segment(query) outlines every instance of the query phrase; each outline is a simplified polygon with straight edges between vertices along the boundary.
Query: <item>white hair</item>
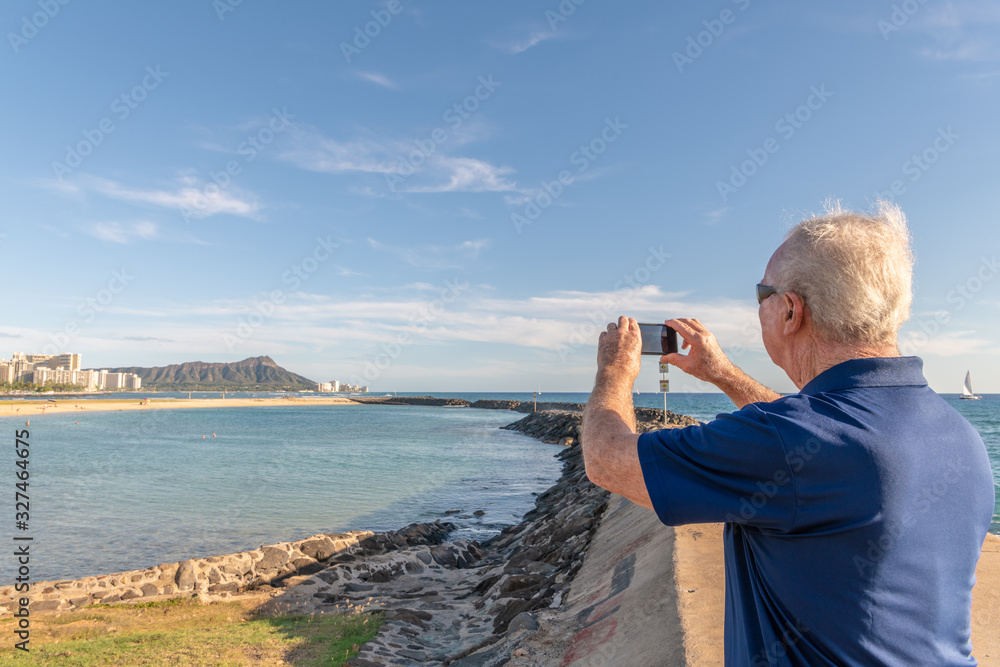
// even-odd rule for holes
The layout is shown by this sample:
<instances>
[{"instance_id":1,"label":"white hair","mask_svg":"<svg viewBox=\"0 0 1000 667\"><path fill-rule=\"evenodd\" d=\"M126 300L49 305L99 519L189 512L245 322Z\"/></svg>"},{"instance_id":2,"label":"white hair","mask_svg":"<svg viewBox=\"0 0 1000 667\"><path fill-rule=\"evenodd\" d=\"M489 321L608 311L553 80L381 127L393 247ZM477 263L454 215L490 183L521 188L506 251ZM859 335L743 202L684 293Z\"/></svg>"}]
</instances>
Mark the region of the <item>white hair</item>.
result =
<instances>
[{"instance_id":1,"label":"white hair","mask_svg":"<svg viewBox=\"0 0 1000 667\"><path fill-rule=\"evenodd\" d=\"M819 335L830 342L852 345L872 345L895 344L898 329L909 318L912 299L913 255L905 216L897 205L884 201L877 201L875 213L869 215L842 209L839 202L827 203L825 215L801 221L789 231L776 262L773 281L776 288L797 293L808 306Z\"/></svg>"}]
</instances>

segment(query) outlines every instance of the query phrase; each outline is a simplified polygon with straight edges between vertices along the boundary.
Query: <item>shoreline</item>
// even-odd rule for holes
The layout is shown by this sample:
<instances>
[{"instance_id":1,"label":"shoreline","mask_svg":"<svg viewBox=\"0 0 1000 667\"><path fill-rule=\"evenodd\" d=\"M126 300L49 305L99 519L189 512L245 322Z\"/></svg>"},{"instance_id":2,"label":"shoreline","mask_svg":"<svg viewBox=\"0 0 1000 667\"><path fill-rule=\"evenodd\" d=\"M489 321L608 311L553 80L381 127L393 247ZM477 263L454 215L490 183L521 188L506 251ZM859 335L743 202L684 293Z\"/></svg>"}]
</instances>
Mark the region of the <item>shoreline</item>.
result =
<instances>
[{"instance_id":1,"label":"shoreline","mask_svg":"<svg viewBox=\"0 0 1000 667\"><path fill-rule=\"evenodd\" d=\"M0 401L0 417L23 416L43 416L49 414L59 414L116 411L247 407L338 405L361 405L362 403L346 398L336 397L296 398L217 398L193 399L177 398L151 399L94 399L78 400L64 399Z\"/></svg>"}]
</instances>

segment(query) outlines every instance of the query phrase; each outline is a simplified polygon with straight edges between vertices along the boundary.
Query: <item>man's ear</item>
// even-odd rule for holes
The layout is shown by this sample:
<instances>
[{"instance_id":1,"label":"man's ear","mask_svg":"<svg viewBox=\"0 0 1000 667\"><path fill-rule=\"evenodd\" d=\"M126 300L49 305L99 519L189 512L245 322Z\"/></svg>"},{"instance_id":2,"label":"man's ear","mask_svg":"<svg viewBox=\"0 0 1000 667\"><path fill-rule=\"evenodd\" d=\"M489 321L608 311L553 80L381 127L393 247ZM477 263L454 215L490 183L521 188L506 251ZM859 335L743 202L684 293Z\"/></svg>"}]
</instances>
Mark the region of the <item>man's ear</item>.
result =
<instances>
[{"instance_id":1,"label":"man's ear","mask_svg":"<svg viewBox=\"0 0 1000 667\"><path fill-rule=\"evenodd\" d=\"M795 333L804 325L805 307L803 299L796 293L791 291L783 293L785 311L784 324L784 332L787 336Z\"/></svg>"}]
</instances>

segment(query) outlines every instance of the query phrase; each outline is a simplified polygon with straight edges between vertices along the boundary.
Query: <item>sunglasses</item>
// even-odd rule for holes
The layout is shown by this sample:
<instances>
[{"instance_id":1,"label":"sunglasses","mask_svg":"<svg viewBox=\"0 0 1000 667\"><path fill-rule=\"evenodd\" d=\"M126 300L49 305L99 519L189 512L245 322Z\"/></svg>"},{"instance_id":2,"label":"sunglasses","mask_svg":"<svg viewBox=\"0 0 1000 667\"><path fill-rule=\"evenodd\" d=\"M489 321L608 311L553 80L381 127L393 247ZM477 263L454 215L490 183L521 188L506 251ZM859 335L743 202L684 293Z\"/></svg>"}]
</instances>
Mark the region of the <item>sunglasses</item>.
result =
<instances>
[{"instance_id":1,"label":"sunglasses","mask_svg":"<svg viewBox=\"0 0 1000 667\"><path fill-rule=\"evenodd\" d=\"M776 294L779 290L774 287L762 284L756 284L756 293L758 304L762 304L765 299L772 295Z\"/></svg>"}]
</instances>

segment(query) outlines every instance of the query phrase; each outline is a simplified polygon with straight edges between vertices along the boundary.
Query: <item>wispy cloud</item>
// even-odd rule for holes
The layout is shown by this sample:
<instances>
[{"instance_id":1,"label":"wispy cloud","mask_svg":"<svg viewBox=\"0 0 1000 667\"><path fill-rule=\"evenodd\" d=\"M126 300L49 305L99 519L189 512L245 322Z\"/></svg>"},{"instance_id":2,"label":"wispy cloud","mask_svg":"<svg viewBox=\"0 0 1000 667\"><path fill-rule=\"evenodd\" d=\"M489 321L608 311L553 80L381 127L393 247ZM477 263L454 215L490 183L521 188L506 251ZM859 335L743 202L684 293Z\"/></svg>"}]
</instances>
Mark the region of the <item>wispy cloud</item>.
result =
<instances>
[{"instance_id":1,"label":"wispy cloud","mask_svg":"<svg viewBox=\"0 0 1000 667\"><path fill-rule=\"evenodd\" d=\"M404 192L423 193L464 192L505 192L517 190L516 184L505 177L515 172L511 167L496 166L478 159L440 156L431 161L429 165L448 176L447 182L430 185L418 185L408 188L402 188Z\"/></svg>"},{"instance_id":2,"label":"wispy cloud","mask_svg":"<svg viewBox=\"0 0 1000 667\"><path fill-rule=\"evenodd\" d=\"M709 226L714 226L719 224L729 207L722 207L710 211L706 213L703 223Z\"/></svg>"},{"instance_id":3,"label":"wispy cloud","mask_svg":"<svg viewBox=\"0 0 1000 667\"><path fill-rule=\"evenodd\" d=\"M234 186L228 188L208 187L204 181L192 175L183 175L178 178L174 189L147 189L127 186L117 181L95 176L82 176L76 179L65 179L61 181L43 181L42 186L62 193L84 195L93 193L115 200L185 211L192 217L203 218L218 214L228 214L253 218L262 207L256 196Z\"/></svg>"},{"instance_id":4,"label":"wispy cloud","mask_svg":"<svg viewBox=\"0 0 1000 667\"><path fill-rule=\"evenodd\" d=\"M505 42L495 43L496 47L508 53L514 55L522 53L543 42L553 38L557 34L551 30L537 30L524 37Z\"/></svg>"},{"instance_id":5,"label":"wispy cloud","mask_svg":"<svg viewBox=\"0 0 1000 667\"><path fill-rule=\"evenodd\" d=\"M407 264L416 268L433 269L459 269L467 265L469 261L477 259L482 249L488 247L492 242L488 239L483 239L463 242L452 246L394 246L369 238L368 242L373 249L390 254Z\"/></svg>"},{"instance_id":6,"label":"wispy cloud","mask_svg":"<svg viewBox=\"0 0 1000 667\"><path fill-rule=\"evenodd\" d=\"M423 151L412 142L367 137L344 141L331 139L315 128L297 128L290 133L286 145L277 153L278 157L308 171L336 174L357 172L387 175L400 173L401 169L412 174L404 179L404 184L392 188L398 193L495 192L516 191L516 183L507 178L515 171L509 167L495 165L480 159L447 155L443 146L434 144L434 152ZM377 195L382 189L362 187L355 192ZM459 135L456 146L473 140L470 133ZM411 155L417 153L418 159L411 159ZM476 129L473 134L478 136L481 131Z\"/></svg>"},{"instance_id":7,"label":"wispy cloud","mask_svg":"<svg viewBox=\"0 0 1000 667\"><path fill-rule=\"evenodd\" d=\"M148 240L157 236L157 226L154 222L142 221L130 223L110 222L95 223L86 229L87 233L99 239L113 243L122 244L127 244L137 239Z\"/></svg>"},{"instance_id":8,"label":"wispy cloud","mask_svg":"<svg viewBox=\"0 0 1000 667\"><path fill-rule=\"evenodd\" d=\"M392 90L398 90L399 86L383 75L375 72L358 72L358 76L362 78L385 88Z\"/></svg>"},{"instance_id":9,"label":"wispy cloud","mask_svg":"<svg viewBox=\"0 0 1000 667\"><path fill-rule=\"evenodd\" d=\"M1000 46L996 39L996 31L1000 24L1000 4L992 0L967 0L926 5L914 18L914 27L928 35L934 40L934 44L921 49L920 54L929 59L947 61L991 62L1000 60Z\"/></svg>"}]
</instances>

